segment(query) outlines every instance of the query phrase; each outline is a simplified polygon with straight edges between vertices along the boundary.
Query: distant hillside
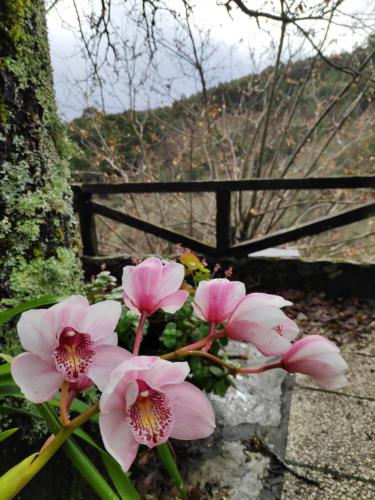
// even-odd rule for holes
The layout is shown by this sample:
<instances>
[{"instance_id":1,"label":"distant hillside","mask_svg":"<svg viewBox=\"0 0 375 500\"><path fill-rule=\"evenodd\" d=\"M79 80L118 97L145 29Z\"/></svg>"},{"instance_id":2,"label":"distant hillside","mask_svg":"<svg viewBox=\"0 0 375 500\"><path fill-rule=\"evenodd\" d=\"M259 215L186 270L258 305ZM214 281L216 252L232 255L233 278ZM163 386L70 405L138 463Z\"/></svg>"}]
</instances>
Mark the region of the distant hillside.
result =
<instances>
[{"instance_id":1,"label":"distant hillside","mask_svg":"<svg viewBox=\"0 0 375 500\"><path fill-rule=\"evenodd\" d=\"M175 102L172 106L159 108L144 112L133 111L104 115L94 108L87 108L81 116L68 124L70 136L79 148L72 161L72 171L75 178L90 180L101 175L113 175L113 164L131 177L141 172L145 154L154 161L156 169L152 176L158 178L167 180L171 178L170 171L171 164L177 178L197 178L206 177L209 173L204 167L204 160L199 167L199 158L194 158L198 168L188 169L185 158L182 165L172 165L175 150L191 128L200 129L208 114L211 122L230 121L240 121L245 114L252 113L255 117L265 111L270 79L274 68L268 68L258 75L252 75L224 83L209 89L206 104L201 93ZM303 133L305 123L335 95L343 88L351 77L333 66L348 68L359 65L368 52L361 48L352 53L343 53L333 58L331 65L319 59L307 83L304 81L309 74L312 62L311 58L297 62L290 66L282 68L273 105L277 110L278 120L282 120L292 104L293 97L304 84L305 88L298 103L298 110L282 146L281 156L290 154ZM372 101L375 89L369 85L367 91L360 100L352 117L352 128L363 127L359 120ZM350 94L352 101L364 89L365 81L353 84ZM366 161L375 155L375 145L371 136L366 148ZM348 101L344 99L335 108L335 118L345 107ZM317 132L323 136L332 125L323 123ZM254 133L254 125L250 124L248 134ZM238 142L237 147L242 148Z\"/></svg>"},{"instance_id":2,"label":"distant hillside","mask_svg":"<svg viewBox=\"0 0 375 500\"><path fill-rule=\"evenodd\" d=\"M71 163L74 181L128 182L221 179L244 179L254 177L300 177L338 175L375 175L375 114L374 61L369 56L369 49L359 48L353 52L338 55L327 62L319 57L281 66L274 79L274 68L268 68L258 75L253 75L221 84L207 91L175 102L172 106L141 112L134 111L105 115L91 108L68 125L70 134L77 147ZM342 211L373 199L370 190L329 190L312 192L234 193L232 200L233 241L241 241L289 227L294 227L316 218ZM108 201L111 205L134 215L188 234L212 245L215 237L215 200L210 194L199 196L115 196ZM297 243L305 257L347 258L367 261L375 259L375 231L371 230L374 221L370 219ZM98 217L104 254L127 248L131 251L163 253L171 250L164 242L135 231L115 226ZM351 69L360 67L367 61L360 78L356 78Z\"/></svg>"}]
</instances>

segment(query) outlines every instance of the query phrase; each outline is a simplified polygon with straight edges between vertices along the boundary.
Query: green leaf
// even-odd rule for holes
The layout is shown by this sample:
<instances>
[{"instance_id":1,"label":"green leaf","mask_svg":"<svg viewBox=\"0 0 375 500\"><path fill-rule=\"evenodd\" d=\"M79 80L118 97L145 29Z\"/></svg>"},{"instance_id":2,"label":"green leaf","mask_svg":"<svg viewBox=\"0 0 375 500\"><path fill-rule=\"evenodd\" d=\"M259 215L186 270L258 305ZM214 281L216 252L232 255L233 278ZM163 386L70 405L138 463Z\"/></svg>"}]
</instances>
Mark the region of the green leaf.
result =
<instances>
[{"instance_id":1,"label":"green leaf","mask_svg":"<svg viewBox=\"0 0 375 500\"><path fill-rule=\"evenodd\" d=\"M3 406L0 406L0 414L6 414L4 415L13 414L18 414L40 419L42 417L41 416L31 411L19 408L10 407L5 405L1 405Z\"/></svg>"},{"instance_id":2,"label":"green leaf","mask_svg":"<svg viewBox=\"0 0 375 500\"><path fill-rule=\"evenodd\" d=\"M2 432L0 432L0 442L1 442L6 439L13 434L19 429L17 428L13 428Z\"/></svg>"},{"instance_id":3,"label":"green leaf","mask_svg":"<svg viewBox=\"0 0 375 500\"><path fill-rule=\"evenodd\" d=\"M19 305L7 310L0 313L0 325L10 320L14 317L23 312L27 310L36 308L41 306L50 305L54 304L64 299L66 297L61 297L54 295L47 295L36 299L25 302Z\"/></svg>"},{"instance_id":4,"label":"green leaf","mask_svg":"<svg viewBox=\"0 0 375 500\"><path fill-rule=\"evenodd\" d=\"M217 377L222 377L225 373L223 369L218 366L211 366L209 369L210 373Z\"/></svg>"},{"instance_id":5,"label":"green leaf","mask_svg":"<svg viewBox=\"0 0 375 500\"><path fill-rule=\"evenodd\" d=\"M89 444L98 450L108 473L120 496L124 500L140 500L140 497L134 486L125 472L121 468L117 461L102 448L81 428L77 428L74 433Z\"/></svg>"},{"instance_id":6,"label":"green leaf","mask_svg":"<svg viewBox=\"0 0 375 500\"><path fill-rule=\"evenodd\" d=\"M38 452L31 455L23 460L15 466L7 471L4 475L0 477L0 486L1 498L5 500L14 498L17 493L22 489L23 485L22 478L30 465L38 454Z\"/></svg>"},{"instance_id":7,"label":"green leaf","mask_svg":"<svg viewBox=\"0 0 375 500\"><path fill-rule=\"evenodd\" d=\"M98 496L104 500L118 500L119 498L84 452L79 447L72 438L69 438L63 446L64 451L73 464L88 483L98 495ZM56 416L47 403L35 405L52 433L56 434L60 430L61 426Z\"/></svg>"},{"instance_id":8,"label":"green leaf","mask_svg":"<svg viewBox=\"0 0 375 500\"><path fill-rule=\"evenodd\" d=\"M11 396L9 395L16 396L21 395L21 392L19 387L15 385L11 384L13 385L0 385L0 397L7 396Z\"/></svg>"},{"instance_id":9,"label":"green leaf","mask_svg":"<svg viewBox=\"0 0 375 500\"><path fill-rule=\"evenodd\" d=\"M159 456L162 461L164 466L175 484L180 492L183 499L188 500L187 494L185 490L184 484L178 468L171 451L170 446L168 442L167 442L160 445L156 448Z\"/></svg>"},{"instance_id":10,"label":"green leaf","mask_svg":"<svg viewBox=\"0 0 375 500\"><path fill-rule=\"evenodd\" d=\"M0 353L0 358L2 358L6 363L11 364L13 360L13 357L9 355L2 353ZM1 321L0 324L1 326Z\"/></svg>"}]
</instances>

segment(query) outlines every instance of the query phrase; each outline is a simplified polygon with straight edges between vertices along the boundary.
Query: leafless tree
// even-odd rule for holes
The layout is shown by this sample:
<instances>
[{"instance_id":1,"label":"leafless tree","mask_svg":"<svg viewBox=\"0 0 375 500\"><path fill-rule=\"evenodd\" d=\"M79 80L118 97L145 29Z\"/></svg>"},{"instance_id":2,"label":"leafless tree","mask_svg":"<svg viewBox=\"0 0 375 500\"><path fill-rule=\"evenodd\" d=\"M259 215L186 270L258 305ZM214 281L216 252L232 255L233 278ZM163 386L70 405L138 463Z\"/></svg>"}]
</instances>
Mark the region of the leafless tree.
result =
<instances>
[{"instance_id":1,"label":"leafless tree","mask_svg":"<svg viewBox=\"0 0 375 500\"><path fill-rule=\"evenodd\" d=\"M268 0L255 9L254 2L238 0L216 1L228 14L228 23L239 11L269 40L268 67L234 83L212 88L213 70L217 64L217 48L207 29L196 16L197 4L190 0L175 1L151 0L122 2L129 29L122 33L113 17L114 6L110 0L101 0L99 9L87 13L72 0L75 7L84 55L90 64L92 86L103 89L103 76L109 68L127 88L128 101L125 105L138 147L138 154L130 166L116 147L110 147L99 127L95 125L96 145L88 145L96 157L105 155L110 172L107 178L120 177L126 180L159 180L161 170L165 180L189 179L237 179L268 177L368 174L374 169L373 130L375 76L374 71L375 49L371 32L375 16L375 7L356 13L345 11L345 0L321 1ZM310 219L364 202L370 193L364 191L359 194L333 191L311 195L296 192L242 193L235 195L233 206L233 236L237 241L305 222ZM139 215L154 218L155 222L171 225L210 242L213 237L214 200L210 196L200 199L169 195L168 200L136 198L117 201ZM182 99L175 105L174 114L179 114L179 120L169 120L168 115L151 111L152 101L145 112L136 112L138 92L142 86L151 93L173 97L174 77L195 79L198 93L194 99ZM354 246L363 247L363 239L371 240L373 233L366 222L360 230L341 230L342 241L337 241L334 233L314 238L300 245L308 255L337 254L346 248L343 241L354 241ZM330 48L332 28L349 37L354 30L368 36L367 42L350 54L332 54ZM151 142L146 131L149 117L163 131ZM163 77L162 64L166 56L176 76ZM165 248L150 237L147 242L148 250L161 251ZM249 53L249 61L256 62L256 53ZM118 96L118 87L113 84L112 93ZM135 236L129 245L137 246ZM366 156L358 153L367 147Z\"/></svg>"}]
</instances>

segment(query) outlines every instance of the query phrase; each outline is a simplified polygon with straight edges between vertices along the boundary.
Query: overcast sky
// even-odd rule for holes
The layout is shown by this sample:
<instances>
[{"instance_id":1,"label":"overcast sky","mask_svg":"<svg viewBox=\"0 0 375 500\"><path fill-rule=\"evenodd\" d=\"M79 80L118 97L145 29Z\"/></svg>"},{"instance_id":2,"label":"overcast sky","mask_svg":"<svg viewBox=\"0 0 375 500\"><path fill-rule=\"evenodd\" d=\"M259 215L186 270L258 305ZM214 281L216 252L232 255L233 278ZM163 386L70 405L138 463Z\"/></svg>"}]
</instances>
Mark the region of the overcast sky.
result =
<instances>
[{"instance_id":1,"label":"overcast sky","mask_svg":"<svg viewBox=\"0 0 375 500\"><path fill-rule=\"evenodd\" d=\"M233 10L230 18L224 7L217 6L215 0L201 0L195 12L195 18L200 26L210 30L211 42L215 50L207 65L207 78L210 85L229 80L260 70L272 63L274 56L273 37L277 40L279 24L270 22L260 24L262 29L258 29L256 23L240 12ZM75 13L71 0L61 0L48 14L48 25L51 53L58 106L63 118L69 120L81 114L84 108L90 105L101 106L98 90L93 92L91 86L85 81L88 70L81 53L81 45ZM185 75L167 51L158 54L159 72L157 79L148 71L148 84L138 88L138 93L135 99L135 107L141 109L169 104L182 95L189 95L198 91L199 87L197 80L189 70L188 66L184 65ZM128 87L120 72L120 79L107 71L103 88L105 108L106 112L119 112L129 107ZM326 54L348 50L363 43L370 30L358 29L351 31L344 27L334 26L331 30L326 50ZM360 13L370 20L375 10L375 0L345 0L341 9L345 13ZM119 30L131 38L135 33L134 29L125 18L121 0L116 0L113 13ZM300 39L290 30L286 45L291 51L300 45ZM163 20L161 27L167 39L173 40L174 31L169 22ZM80 8L89 12L87 5L95 5L96 0L79 0ZM256 8L262 6L265 11L267 2L256 0L252 0L251 7ZM300 53L299 57L309 53L307 44ZM170 4L178 6L181 2L177 0L170 0ZM317 25L316 40L319 40L319 30L322 26ZM250 56L250 50L255 54L254 60ZM341 20L347 20L343 13ZM265 31L271 31L271 37ZM305 0L306 5L311 0Z\"/></svg>"}]
</instances>

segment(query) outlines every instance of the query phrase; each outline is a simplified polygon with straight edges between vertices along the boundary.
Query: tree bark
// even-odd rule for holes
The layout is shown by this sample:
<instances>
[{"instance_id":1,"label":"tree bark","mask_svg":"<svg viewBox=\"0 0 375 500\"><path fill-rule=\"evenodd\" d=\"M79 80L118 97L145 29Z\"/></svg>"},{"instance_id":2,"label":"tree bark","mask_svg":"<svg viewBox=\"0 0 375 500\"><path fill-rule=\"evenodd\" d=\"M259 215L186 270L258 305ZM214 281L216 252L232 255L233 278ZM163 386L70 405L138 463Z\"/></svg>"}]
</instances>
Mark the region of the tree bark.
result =
<instances>
[{"instance_id":1,"label":"tree bark","mask_svg":"<svg viewBox=\"0 0 375 500\"><path fill-rule=\"evenodd\" d=\"M81 268L77 254L76 225L73 215L71 190L68 183L69 175L68 159L71 146L67 139L64 127L57 114L43 0L1 0L0 5L0 227L0 300L10 303L49 293L65 294L77 291L81 285Z\"/></svg>"}]
</instances>

